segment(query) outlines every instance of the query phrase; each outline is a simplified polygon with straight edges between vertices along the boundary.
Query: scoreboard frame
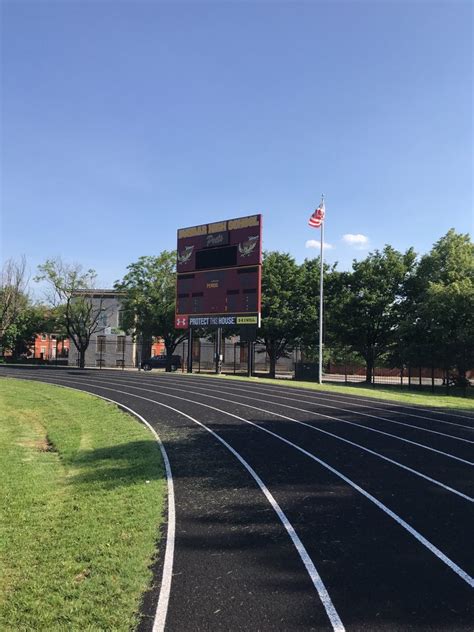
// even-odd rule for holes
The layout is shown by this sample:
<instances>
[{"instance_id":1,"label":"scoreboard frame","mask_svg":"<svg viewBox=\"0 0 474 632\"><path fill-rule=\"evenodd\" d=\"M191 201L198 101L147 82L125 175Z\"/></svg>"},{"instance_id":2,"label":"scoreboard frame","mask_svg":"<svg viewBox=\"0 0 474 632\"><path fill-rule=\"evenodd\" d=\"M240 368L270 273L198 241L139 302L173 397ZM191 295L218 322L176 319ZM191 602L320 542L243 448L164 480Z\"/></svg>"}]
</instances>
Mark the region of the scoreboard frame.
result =
<instances>
[{"instance_id":1,"label":"scoreboard frame","mask_svg":"<svg viewBox=\"0 0 474 632\"><path fill-rule=\"evenodd\" d=\"M178 229L177 234L177 264L175 328L186 329L196 327L209 328L229 326L257 328L260 324L261 301L262 251L262 215L258 214Z\"/></svg>"}]
</instances>

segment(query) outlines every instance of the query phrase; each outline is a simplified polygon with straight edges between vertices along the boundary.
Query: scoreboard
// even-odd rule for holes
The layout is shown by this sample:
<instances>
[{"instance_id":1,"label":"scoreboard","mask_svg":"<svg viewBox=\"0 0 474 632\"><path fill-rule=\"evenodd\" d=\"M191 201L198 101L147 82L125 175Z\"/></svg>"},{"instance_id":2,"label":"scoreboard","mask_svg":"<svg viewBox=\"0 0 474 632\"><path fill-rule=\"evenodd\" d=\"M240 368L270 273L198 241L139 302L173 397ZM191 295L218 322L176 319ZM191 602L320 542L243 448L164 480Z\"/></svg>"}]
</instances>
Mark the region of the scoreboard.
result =
<instances>
[{"instance_id":1,"label":"scoreboard","mask_svg":"<svg viewBox=\"0 0 474 632\"><path fill-rule=\"evenodd\" d=\"M261 299L262 236L262 215L254 215L244 217L179 229L177 236L177 263L176 328L254 325L254 328L260 324Z\"/></svg>"}]
</instances>

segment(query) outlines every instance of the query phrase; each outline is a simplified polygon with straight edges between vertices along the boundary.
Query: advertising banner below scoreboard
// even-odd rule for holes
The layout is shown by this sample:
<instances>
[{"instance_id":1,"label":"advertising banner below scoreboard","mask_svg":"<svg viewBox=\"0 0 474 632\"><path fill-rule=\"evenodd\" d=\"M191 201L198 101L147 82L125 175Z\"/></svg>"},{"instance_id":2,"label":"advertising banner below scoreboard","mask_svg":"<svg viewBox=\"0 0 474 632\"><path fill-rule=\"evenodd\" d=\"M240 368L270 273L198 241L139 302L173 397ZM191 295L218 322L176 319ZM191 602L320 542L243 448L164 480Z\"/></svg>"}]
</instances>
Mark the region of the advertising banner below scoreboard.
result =
<instances>
[{"instance_id":1,"label":"advertising banner below scoreboard","mask_svg":"<svg viewBox=\"0 0 474 632\"><path fill-rule=\"evenodd\" d=\"M175 322L176 329L186 329L196 327L203 328L230 327L251 326L256 327L260 327L260 316L257 312L253 314L210 314L188 315L176 315Z\"/></svg>"}]
</instances>

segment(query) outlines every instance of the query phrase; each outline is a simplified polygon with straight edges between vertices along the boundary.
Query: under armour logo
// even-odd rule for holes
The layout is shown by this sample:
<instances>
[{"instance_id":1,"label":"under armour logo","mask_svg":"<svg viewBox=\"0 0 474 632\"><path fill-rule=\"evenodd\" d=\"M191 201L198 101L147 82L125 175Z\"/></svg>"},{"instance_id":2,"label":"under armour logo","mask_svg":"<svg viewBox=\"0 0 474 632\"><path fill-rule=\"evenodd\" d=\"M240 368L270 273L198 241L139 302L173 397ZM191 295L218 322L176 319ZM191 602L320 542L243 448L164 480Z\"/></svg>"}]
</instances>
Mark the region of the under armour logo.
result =
<instances>
[{"instance_id":1,"label":"under armour logo","mask_svg":"<svg viewBox=\"0 0 474 632\"><path fill-rule=\"evenodd\" d=\"M177 317L176 320L176 327L179 328L186 328L187 326L187 317L185 316L183 317Z\"/></svg>"}]
</instances>

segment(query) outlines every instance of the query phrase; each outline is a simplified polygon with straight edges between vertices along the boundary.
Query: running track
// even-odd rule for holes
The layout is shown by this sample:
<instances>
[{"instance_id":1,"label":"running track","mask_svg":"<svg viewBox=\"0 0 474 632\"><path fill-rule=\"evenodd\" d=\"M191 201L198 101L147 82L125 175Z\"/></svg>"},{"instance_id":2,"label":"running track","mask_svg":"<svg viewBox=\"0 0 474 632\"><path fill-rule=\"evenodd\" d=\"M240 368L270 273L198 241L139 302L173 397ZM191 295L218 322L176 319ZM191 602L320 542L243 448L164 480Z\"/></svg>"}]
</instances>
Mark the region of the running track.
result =
<instances>
[{"instance_id":1,"label":"running track","mask_svg":"<svg viewBox=\"0 0 474 632\"><path fill-rule=\"evenodd\" d=\"M223 630L474 631L474 413L445 412L356 397L307 391L286 387L173 374L3 368L0 374L69 386L112 399L140 414L159 434L169 459L175 494L176 528L172 573L163 582L170 581L169 604L160 605L166 631ZM156 598L142 628L152 630ZM154 630L163 628L158 620Z\"/></svg>"}]
</instances>

